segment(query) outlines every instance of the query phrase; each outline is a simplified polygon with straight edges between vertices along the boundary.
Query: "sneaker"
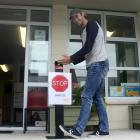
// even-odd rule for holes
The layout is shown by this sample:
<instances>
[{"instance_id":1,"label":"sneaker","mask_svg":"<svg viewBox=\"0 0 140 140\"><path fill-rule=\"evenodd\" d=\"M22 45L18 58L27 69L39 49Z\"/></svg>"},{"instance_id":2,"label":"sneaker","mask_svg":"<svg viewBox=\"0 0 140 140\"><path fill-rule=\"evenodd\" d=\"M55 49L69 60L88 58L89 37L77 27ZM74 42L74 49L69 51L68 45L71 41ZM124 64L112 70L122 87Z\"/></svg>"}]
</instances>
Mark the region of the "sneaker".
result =
<instances>
[{"instance_id":1,"label":"sneaker","mask_svg":"<svg viewBox=\"0 0 140 140\"><path fill-rule=\"evenodd\" d=\"M94 129L96 130L92 133L91 134L90 133L88 137L95 135L98 136L102 136L109 135L109 132L105 132L101 131L98 127L98 129Z\"/></svg>"},{"instance_id":2,"label":"sneaker","mask_svg":"<svg viewBox=\"0 0 140 140\"><path fill-rule=\"evenodd\" d=\"M81 134L74 128L66 128L63 126L59 125L59 127L64 134L66 134L66 135L76 139L80 138Z\"/></svg>"}]
</instances>

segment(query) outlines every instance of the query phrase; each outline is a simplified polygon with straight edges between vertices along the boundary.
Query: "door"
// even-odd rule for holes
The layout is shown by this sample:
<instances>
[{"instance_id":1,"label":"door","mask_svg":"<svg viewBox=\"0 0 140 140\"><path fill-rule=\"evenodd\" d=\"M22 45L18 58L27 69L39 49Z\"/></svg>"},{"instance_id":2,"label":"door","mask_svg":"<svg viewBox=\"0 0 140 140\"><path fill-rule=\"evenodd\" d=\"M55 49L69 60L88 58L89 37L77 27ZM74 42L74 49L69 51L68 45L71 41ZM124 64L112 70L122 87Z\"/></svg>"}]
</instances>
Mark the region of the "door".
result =
<instances>
[{"instance_id":1,"label":"door","mask_svg":"<svg viewBox=\"0 0 140 140\"><path fill-rule=\"evenodd\" d=\"M26 26L22 25L6 25L0 24L0 126L5 127L20 127L22 126L23 118L23 105L24 81L24 77L25 49L26 30Z\"/></svg>"}]
</instances>

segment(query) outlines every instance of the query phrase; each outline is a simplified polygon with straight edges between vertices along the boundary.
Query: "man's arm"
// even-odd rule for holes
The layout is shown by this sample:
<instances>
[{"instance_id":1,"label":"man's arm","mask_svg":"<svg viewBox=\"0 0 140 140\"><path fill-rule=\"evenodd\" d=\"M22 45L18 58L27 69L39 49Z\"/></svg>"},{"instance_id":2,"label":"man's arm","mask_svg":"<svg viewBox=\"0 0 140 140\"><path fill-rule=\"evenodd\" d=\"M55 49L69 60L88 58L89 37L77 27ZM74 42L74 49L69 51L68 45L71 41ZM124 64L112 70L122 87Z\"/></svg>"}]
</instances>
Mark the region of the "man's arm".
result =
<instances>
[{"instance_id":1,"label":"man's arm","mask_svg":"<svg viewBox=\"0 0 140 140\"><path fill-rule=\"evenodd\" d=\"M99 27L98 26L96 22L88 22L86 29L87 34L86 37L86 41L83 47L78 51L74 54L70 56L71 60L71 62L74 62L72 63L77 64L85 60L85 55L89 53L92 49L92 47L93 45L98 32Z\"/></svg>"},{"instance_id":2,"label":"man's arm","mask_svg":"<svg viewBox=\"0 0 140 140\"><path fill-rule=\"evenodd\" d=\"M74 66L75 65L79 63L80 63L85 60L85 55L84 57L80 57L75 61L73 61ZM71 57L70 58L72 61Z\"/></svg>"}]
</instances>

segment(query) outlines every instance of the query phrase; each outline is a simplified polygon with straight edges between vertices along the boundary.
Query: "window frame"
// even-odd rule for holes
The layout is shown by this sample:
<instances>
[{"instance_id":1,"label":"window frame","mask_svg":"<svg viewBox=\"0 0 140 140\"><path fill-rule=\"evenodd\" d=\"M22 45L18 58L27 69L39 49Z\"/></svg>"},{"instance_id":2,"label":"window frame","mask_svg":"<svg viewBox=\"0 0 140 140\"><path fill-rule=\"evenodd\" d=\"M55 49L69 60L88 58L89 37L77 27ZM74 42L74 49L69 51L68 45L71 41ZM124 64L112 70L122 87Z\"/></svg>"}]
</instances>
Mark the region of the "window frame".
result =
<instances>
[{"instance_id":1,"label":"window frame","mask_svg":"<svg viewBox=\"0 0 140 140\"><path fill-rule=\"evenodd\" d=\"M29 44L30 38L30 27L31 25L40 26L48 26L49 30L48 31L48 41L49 51L48 60L51 60L51 8L49 7L42 7L24 6L16 6L4 5L0 5L0 8L13 9L21 9L26 10L26 20L22 21L10 20L0 20L0 24L9 25L22 25L26 26L27 30L26 35L26 41L25 58L24 76L24 89L23 106L23 118L22 127L11 127L12 130L17 130L21 129L21 131L24 127L25 108L27 107L27 100L28 88L31 87L37 87L48 88L48 81L46 82L29 82L28 79L28 67L29 59L28 61L29 55L29 50L30 42ZM49 12L49 22L34 22L30 20L31 12L31 10L48 10ZM44 130L44 127L34 128L36 127L29 127L29 129L34 130ZM48 61L48 73L51 69L51 61ZM1 129L4 129L9 130L9 128L5 127Z\"/></svg>"},{"instance_id":2,"label":"window frame","mask_svg":"<svg viewBox=\"0 0 140 140\"><path fill-rule=\"evenodd\" d=\"M106 43L111 41L112 42L135 42L137 44L138 50L139 52L140 50L140 45L138 41L139 32L137 31L138 27L137 22L137 15L133 13L129 13L113 12L104 12L104 23L105 39ZM135 38L125 37L107 37L106 32L107 31L106 16L109 16L107 15L116 16L129 17L133 17L134 19L135 34L136 36ZM105 87L106 87L105 91L106 97L106 103L111 104L135 104L139 103L140 99L140 95L139 97L109 97L108 88L109 90L108 83L108 76L107 76L105 81L106 85ZM108 69L113 70L128 70L139 71L140 73L140 55L138 52L138 58L139 66L137 67L111 67Z\"/></svg>"}]
</instances>

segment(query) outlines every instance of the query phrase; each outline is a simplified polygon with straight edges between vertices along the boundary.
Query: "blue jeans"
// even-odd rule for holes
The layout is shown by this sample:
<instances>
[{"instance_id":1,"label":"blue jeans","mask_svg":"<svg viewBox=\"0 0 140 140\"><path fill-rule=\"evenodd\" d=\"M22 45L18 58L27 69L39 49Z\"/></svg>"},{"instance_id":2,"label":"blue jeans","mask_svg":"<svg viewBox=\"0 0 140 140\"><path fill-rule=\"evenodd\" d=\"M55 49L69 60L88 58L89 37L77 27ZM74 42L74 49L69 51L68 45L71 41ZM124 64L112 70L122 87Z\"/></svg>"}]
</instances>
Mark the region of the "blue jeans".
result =
<instances>
[{"instance_id":1,"label":"blue jeans","mask_svg":"<svg viewBox=\"0 0 140 140\"><path fill-rule=\"evenodd\" d=\"M109 130L108 120L107 113L105 108L103 99L100 93L101 92L101 88L102 84L104 81L106 75L109 69L109 64L108 60L103 61L94 63L92 63L87 69L87 75L85 87L81 96L82 100L82 102L80 114L78 118L77 122L75 126L76 130L81 134L83 133L86 127L86 125L89 119L91 111L92 103L94 103L96 108L99 119L99 128L101 131L108 132Z\"/></svg>"}]
</instances>

